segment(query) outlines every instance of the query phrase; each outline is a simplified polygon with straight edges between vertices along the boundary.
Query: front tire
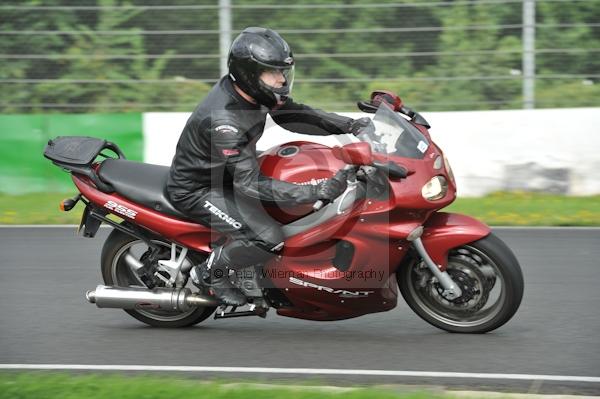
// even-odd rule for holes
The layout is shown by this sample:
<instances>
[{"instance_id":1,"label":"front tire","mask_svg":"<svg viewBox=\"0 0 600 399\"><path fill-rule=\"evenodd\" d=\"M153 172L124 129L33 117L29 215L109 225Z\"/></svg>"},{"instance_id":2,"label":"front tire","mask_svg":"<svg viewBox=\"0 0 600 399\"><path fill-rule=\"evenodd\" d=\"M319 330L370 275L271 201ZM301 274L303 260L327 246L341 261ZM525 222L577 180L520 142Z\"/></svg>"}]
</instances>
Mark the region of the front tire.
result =
<instances>
[{"instance_id":1,"label":"front tire","mask_svg":"<svg viewBox=\"0 0 600 399\"><path fill-rule=\"evenodd\" d=\"M103 278L105 284L110 286L131 287L146 287L135 273L130 268L125 260L125 255L129 253L138 259L149 247L139 239L115 229L110 234L104 244L101 256L101 270ZM208 318L214 311L216 307L198 307L185 312L160 311L154 310L123 309L130 315L140 321L154 327L174 328L192 326ZM158 237L152 240L155 244L169 249L171 244ZM187 260L196 264L202 261L197 254L188 254ZM164 259L169 259L168 254Z\"/></svg>"},{"instance_id":2,"label":"front tire","mask_svg":"<svg viewBox=\"0 0 600 399\"><path fill-rule=\"evenodd\" d=\"M461 287L463 295L453 301L443 297L443 290L420 259L414 259L401 267L397 274L399 288L404 298L413 311L428 323L446 331L458 333L483 333L491 331L501 326L511 319L518 309L522 299L524 287L522 272L518 262L511 250L495 234L490 234L484 238L469 244L451 250L448 256L447 272Z\"/></svg>"}]
</instances>

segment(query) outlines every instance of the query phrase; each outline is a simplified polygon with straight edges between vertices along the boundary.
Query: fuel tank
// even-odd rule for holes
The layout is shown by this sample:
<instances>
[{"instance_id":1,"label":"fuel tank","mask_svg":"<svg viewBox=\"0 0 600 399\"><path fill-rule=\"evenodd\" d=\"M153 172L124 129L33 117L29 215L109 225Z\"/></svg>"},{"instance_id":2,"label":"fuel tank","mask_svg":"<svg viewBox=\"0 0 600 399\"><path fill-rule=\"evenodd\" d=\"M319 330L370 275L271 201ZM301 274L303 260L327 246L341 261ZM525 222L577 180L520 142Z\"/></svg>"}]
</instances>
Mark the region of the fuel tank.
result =
<instances>
[{"instance_id":1,"label":"fuel tank","mask_svg":"<svg viewBox=\"0 0 600 399\"><path fill-rule=\"evenodd\" d=\"M343 162L333 157L330 146L304 141L296 141L276 146L262 153L259 157L259 163L262 174L271 178L295 184L306 185L316 185L323 181L332 177L337 171L345 166ZM291 206L279 205L272 203L264 203L271 216L282 223L287 224L311 212L312 204Z\"/></svg>"}]
</instances>

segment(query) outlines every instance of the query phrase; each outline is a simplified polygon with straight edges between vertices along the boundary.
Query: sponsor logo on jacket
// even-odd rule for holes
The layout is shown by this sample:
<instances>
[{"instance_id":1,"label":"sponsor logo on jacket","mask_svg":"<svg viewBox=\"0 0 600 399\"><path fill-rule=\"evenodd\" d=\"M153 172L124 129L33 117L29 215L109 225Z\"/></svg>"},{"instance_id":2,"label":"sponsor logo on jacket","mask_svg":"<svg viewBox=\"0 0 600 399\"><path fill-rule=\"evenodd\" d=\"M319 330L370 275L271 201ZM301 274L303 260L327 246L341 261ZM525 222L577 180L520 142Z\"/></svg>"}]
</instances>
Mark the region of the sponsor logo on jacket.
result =
<instances>
[{"instance_id":1,"label":"sponsor logo on jacket","mask_svg":"<svg viewBox=\"0 0 600 399\"><path fill-rule=\"evenodd\" d=\"M236 149L223 149L222 151L223 155L228 156L239 155L240 151Z\"/></svg>"},{"instance_id":2,"label":"sponsor logo on jacket","mask_svg":"<svg viewBox=\"0 0 600 399\"><path fill-rule=\"evenodd\" d=\"M215 128L215 132L216 131L219 133L237 133L239 132L237 128L233 126L229 125L220 125Z\"/></svg>"},{"instance_id":3,"label":"sponsor logo on jacket","mask_svg":"<svg viewBox=\"0 0 600 399\"><path fill-rule=\"evenodd\" d=\"M209 210L209 211L222 220L233 227L237 229L239 229L242 227L242 223L239 222L221 210L209 201L205 201L204 209L205 208Z\"/></svg>"}]
</instances>

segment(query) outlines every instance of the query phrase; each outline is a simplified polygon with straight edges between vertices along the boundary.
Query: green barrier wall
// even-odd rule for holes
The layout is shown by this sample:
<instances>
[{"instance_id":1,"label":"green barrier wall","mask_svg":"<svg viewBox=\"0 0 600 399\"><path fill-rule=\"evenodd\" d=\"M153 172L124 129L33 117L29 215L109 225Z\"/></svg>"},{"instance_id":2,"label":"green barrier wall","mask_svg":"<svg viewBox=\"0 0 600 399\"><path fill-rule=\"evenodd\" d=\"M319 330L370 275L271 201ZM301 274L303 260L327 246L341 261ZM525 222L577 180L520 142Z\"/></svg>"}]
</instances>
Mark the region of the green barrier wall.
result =
<instances>
[{"instance_id":1,"label":"green barrier wall","mask_svg":"<svg viewBox=\"0 0 600 399\"><path fill-rule=\"evenodd\" d=\"M128 114L80 114L64 115L60 114L38 115L0 115L0 192L15 194L30 192L74 192L75 190L69 175L54 165L47 159L43 157L43 151L49 139L59 136L77 135L104 138L117 144L129 159L142 161L143 154L142 116L138 112Z\"/></svg>"}]
</instances>

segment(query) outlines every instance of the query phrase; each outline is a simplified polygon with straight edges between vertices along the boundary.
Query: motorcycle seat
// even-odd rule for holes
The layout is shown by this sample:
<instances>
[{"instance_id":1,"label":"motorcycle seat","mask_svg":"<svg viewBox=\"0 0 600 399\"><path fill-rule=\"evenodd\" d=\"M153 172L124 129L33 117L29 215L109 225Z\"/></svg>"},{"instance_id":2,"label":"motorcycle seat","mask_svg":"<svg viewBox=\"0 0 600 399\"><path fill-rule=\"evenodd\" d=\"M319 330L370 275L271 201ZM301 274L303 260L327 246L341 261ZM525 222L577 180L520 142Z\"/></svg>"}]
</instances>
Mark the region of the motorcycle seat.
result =
<instances>
[{"instance_id":1,"label":"motorcycle seat","mask_svg":"<svg viewBox=\"0 0 600 399\"><path fill-rule=\"evenodd\" d=\"M120 159L113 159L109 158L102 162L98 172L100 179L109 184L114 188L117 193L134 202L152 209L158 212L176 217L184 220L189 218L175 208L170 202L166 193L166 185L170 168L166 166L156 165Z\"/></svg>"}]
</instances>

